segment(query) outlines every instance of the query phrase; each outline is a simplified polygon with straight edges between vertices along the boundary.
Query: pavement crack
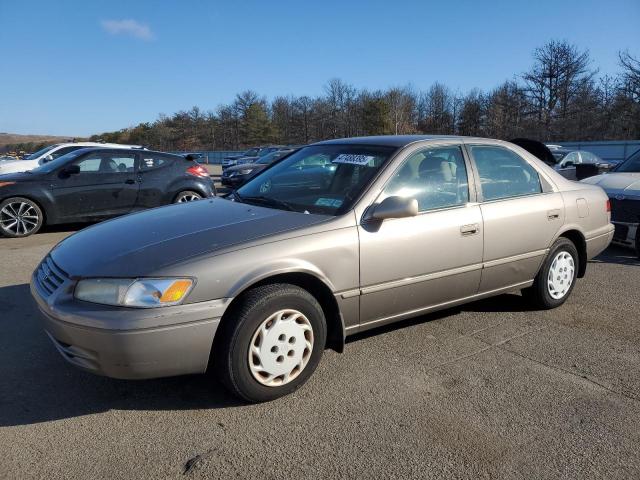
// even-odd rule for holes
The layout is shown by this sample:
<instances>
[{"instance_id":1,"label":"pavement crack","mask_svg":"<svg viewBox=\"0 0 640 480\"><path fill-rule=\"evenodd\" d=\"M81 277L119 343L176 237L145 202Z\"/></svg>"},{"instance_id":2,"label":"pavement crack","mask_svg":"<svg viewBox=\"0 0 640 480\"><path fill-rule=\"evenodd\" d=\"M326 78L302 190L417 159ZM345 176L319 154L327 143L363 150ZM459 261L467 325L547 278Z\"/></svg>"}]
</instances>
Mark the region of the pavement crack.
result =
<instances>
[{"instance_id":1,"label":"pavement crack","mask_svg":"<svg viewBox=\"0 0 640 480\"><path fill-rule=\"evenodd\" d=\"M640 403L640 398L636 396L625 393L612 388L584 375L577 374L569 370L557 366L551 365L506 348L497 347L501 350L512 354L536 364L561 373L567 374L591 385L602 389L610 393L612 393L637 403Z\"/></svg>"},{"instance_id":2,"label":"pavement crack","mask_svg":"<svg viewBox=\"0 0 640 480\"><path fill-rule=\"evenodd\" d=\"M437 369L457 362L463 360L476 356L492 348L492 346L488 346L486 347L466 355L459 356L450 360L433 366L425 371L427 372L432 371Z\"/></svg>"}]
</instances>

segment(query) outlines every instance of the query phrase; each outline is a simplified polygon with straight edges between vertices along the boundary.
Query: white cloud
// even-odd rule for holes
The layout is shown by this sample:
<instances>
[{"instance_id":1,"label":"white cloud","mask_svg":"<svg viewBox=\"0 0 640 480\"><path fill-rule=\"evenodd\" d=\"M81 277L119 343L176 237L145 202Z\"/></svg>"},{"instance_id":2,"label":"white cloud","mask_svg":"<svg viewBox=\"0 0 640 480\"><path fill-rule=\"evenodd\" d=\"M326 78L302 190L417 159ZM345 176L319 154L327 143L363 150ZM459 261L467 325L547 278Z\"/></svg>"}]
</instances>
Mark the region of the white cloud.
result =
<instances>
[{"instance_id":1,"label":"white cloud","mask_svg":"<svg viewBox=\"0 0 640 480\"><path fill-rule=\"evenodd\" d=\"M146 41L152 40L154 36L148 25L140 23L132 19L124 19L120 20L103 20L101 23L104 30L113 35L128 35Z\"/></svg>"}]
</instances>

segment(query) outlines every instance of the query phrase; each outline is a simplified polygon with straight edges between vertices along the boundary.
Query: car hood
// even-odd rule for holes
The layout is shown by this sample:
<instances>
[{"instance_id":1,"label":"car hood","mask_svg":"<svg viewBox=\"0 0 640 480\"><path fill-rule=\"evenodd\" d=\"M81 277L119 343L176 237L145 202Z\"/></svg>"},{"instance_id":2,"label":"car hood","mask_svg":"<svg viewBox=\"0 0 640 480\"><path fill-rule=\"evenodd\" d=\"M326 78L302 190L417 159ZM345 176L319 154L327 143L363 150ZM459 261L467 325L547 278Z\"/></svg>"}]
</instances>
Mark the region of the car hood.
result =
<instances>
[{"instance_id":1,"label":"car hood","mask_svg":"<svg viewBox=\"0 0 640 480\"><path fill-rule=\"evenodd\" d=\"M101 223L83 230L62 241L51 252L54 262L73 277L132 277L153 275L161 269L203 254L211 254L234 246L240 248L243 244L283 232L302 228L325 221L329 217L320 215L311 215L249 205L218 198L158 208Z\"/></svg>"},{"instance_id":2,"label":"car hood","mask_svg":"<svg viewBox=\"0 0 640 480\"><path fill-rule=\"evenodd\" d=\"M610 173L604 174L586 178L581 182L597 185L601 187L608 193L617 193L626 192L624 193L640 192L640 172L621 172L619 173L614 172Z\"/></svg>"},{"instance_id":3,"label":"car hood","mask_svg":"<svg viewBox=\"0 0 640 480\"><path fill-rule=\"evenodd\" d=\"M5 160L0 162L0 175L4 172L21 172L31 170L38 166L38 162L33 160Z\"/></svg>"},{"instance_id":4,"label":"car hood","mask_svg":"<svg viewBox=\"0 0 640 480\"><path fill-rule=\"evenodd\" d=\"M5 182L13 182L36 181L42 179L43 175L41 174L33 173L29 171L25 172L7 173L3 174L1 169L0 171L0 181Z\"/></svg>"},{"instance_id":5,"label":"car hood","mask_svg":"<svg viewBox=\"0 0 640 480\"><path fill-rule=\"evenodd\" d=\"M245 164L239 165L227 168L225 172L229 173L247 169L251 169L260 168L264 167L266 165L251 163L247 163Z\"/></svg>"}]
</instances>

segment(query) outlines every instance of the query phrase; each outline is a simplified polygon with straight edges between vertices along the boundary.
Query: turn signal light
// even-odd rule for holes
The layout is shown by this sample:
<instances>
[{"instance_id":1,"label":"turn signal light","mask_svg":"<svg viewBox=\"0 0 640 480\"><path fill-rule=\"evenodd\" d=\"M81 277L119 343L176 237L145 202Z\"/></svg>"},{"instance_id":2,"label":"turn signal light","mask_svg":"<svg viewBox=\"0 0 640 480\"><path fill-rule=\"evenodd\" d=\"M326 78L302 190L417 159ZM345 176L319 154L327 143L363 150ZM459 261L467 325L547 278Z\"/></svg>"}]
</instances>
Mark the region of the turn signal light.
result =
<instances>
[{"instance_id":1,"label":"turn signal light","mask_svg":"<svg viewBox=\"0 0 640 480\"><path fill-rule=\"evenodd\" d=\"M171 303L179 301L186 293L190 288L192 284L192 280L177 280L166 290L165 290L160 299L160 303Z\"/></svg>"},{"instance_id":2,"label":"turn signal light","mask_svg":"<svg viewBox=\"0 0 640 480\"><path fill-rule=\"evenodd\" d=\"M206 168L201 165L196 165L189 167L186 171L188 174L199 177L209 177L209 173Z\"/></svg>"},{"instance_id":3,"label":"turn signal light","mask_svg":"<svg viewBox=\"0 0 640 480\"><path fill-rule=\"evenodd\" d=\"M606 204L606 212L610 213L611 211L611 203L610 199L607 199Z\"/></svg>"}]
</instances>

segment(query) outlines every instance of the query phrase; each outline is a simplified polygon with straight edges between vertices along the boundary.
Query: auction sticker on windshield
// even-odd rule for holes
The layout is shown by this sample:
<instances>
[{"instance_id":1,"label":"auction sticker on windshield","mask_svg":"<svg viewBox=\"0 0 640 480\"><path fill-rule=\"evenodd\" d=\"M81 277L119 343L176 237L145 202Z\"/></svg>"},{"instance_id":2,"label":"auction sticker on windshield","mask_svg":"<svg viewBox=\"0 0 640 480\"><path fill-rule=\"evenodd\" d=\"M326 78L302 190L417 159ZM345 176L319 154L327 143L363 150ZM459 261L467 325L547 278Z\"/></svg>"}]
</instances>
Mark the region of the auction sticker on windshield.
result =
<instances>
[{"instance_id":1,"label":"auction sticker on windshield","mask_svg":"<svg viewBox=\"0 0 640 480\"><path fill-rule=\"evenodd\" d=\"M339 154L336 158L332 160L332 163L336 163L358 165L366 165L376 157L372 156L355 154Z\"/></svg>"}]
</instances>

